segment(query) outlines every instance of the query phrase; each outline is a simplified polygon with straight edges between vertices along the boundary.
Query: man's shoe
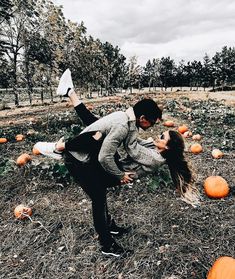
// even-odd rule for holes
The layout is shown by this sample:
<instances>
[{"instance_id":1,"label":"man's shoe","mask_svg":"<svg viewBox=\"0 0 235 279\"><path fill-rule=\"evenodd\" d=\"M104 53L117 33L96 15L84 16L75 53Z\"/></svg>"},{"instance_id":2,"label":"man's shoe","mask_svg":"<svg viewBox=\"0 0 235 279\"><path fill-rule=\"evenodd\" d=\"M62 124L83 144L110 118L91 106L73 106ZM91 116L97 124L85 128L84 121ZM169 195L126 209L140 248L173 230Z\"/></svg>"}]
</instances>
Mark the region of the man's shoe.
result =
<instances>
[{"instance_id":1,"label":"man's shoe","mask_svg":"<svg viewBox=\"0 0 235 279\"><path fill-rule=\"evenodd\" d=\"M112 218L109 228L110 233L114 236L123 236L121 235L126 234L130 232L131 228L132 227L121 227L117 226L114 220Z\"/></svg>"},{"instance_id":2,"label":"man's shoe","mask_svg":"<svg viewBox=\"0 0 235 279\"><path fill-rule=\"evenodd\" d=\"M58 151L56 151L55 146L56 146L56 142L39 142L34 145L34 148L40 152L40 154L44 155L57 160L61 160L62 158L62 152Z\"/></svg>"},{"instance_id":3,"label":"man's shoe","mask_svg":"<svg viewBox=\"0 0 235 279\"><path fill-rule=\"evenodd\" d=\"M72 89L74 89L74 86L72 81L71 72L68 68L62 75L60 79L58 87L56 93L61 96L68 96L69 91Z\"/></svg>"},{"instance_id":4,"label":"man's shoe","mask_svg":"<svg viewBox=\"0 0 235 279\"><path fill-rule=\"evenodd\" d=\"M114 241L113 241L111 245L107 246L102 246L101 250L102 254L110 256L119 257L125 253L125 250Z\"/></svg>"}]
</instances>

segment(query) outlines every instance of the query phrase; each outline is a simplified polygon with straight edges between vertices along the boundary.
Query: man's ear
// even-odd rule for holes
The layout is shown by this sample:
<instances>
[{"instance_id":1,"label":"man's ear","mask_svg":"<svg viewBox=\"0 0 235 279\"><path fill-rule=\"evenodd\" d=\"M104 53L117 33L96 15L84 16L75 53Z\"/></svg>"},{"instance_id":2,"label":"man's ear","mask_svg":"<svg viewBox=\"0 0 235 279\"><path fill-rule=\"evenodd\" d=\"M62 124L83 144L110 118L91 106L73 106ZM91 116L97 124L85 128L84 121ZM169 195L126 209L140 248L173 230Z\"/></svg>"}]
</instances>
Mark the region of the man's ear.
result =
<instances>
[{"instance_id":1,"label":"man's ear","mask_svg":"<svg viewBox=\"0 0 235 279\"><path fill-rule=\"evenodd\" d=\"M145 116L146 115L141 115L139 119L142 121L144 120L145 122L147 120Z\"/></svg>"}]
</instances>

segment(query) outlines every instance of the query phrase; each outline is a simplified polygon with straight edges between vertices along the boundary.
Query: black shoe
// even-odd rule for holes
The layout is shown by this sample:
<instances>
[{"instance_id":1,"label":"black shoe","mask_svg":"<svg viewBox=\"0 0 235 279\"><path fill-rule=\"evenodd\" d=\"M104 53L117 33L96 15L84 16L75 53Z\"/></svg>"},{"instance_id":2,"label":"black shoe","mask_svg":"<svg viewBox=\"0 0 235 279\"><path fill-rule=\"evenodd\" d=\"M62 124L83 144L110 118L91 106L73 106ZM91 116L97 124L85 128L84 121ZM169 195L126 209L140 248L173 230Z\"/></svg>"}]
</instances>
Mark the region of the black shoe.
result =
<instances>
[{"instance_id":1,"label":"black shoe","mask_svg":"<svg viewBox=\"0 0 235 279\"><path fill-rule=\"evenodd\" d=\"M110 256L119 257L125 253L125 250L114 241L113 241L111 245L107 246L102 246L101 250L102 254Z\"/></svg>"},{"instance_id":2,"label":"black shoe","mask_svg":"<svg viewBox=\"0 0 235 279\"><path fill-rule=\"evenodd\" d=\"M131 228L129 227L121 227L117 226L114 220L111 220L111 225L110 223L109 229L110 233L114 236L123 236L121 235L126 234L130 232Z\"/></svg>"}]
</instances>

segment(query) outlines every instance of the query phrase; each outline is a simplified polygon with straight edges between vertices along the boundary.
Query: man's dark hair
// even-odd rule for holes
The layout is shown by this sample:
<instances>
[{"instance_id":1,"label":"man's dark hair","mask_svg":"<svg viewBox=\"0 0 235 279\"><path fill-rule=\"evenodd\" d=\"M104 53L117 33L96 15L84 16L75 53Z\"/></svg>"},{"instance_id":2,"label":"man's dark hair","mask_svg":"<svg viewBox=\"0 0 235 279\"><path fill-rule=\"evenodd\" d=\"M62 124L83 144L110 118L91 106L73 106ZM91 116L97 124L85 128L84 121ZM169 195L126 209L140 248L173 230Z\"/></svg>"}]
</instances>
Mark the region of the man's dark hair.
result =
<instances>
[{"instance_id":1,"label":"man's dark hair","mask_svg":"<svg viewBox=\"0 0 235 279\"><path fill-rule=\"evenodd\" d=\"M154 100L150 99L143 99L139 101L133 106L134 113L136 117L136 118L140 118L143 114L144 115L146 119L152 122L156 122L157 119L161 119L162 117L162 111L158 106Z\"/></svg>"}]
</instances>

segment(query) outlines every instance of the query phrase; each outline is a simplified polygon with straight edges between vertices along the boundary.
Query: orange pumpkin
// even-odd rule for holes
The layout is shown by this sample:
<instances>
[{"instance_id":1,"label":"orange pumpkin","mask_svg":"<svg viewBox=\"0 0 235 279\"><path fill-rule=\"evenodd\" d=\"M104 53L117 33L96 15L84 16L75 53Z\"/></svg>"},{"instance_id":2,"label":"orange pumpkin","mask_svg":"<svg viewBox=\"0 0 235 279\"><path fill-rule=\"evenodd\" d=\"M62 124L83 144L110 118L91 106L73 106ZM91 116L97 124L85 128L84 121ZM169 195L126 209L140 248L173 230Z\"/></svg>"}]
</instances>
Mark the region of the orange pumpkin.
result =
<instances>
[{"instance_id":1,"label":"orange pumpkin","mask_svg":"<svg viewBox=\"0 0 235 279\"><path fill-rule=\"evenodd\" d=\"M15 136L16 141L22 141L24 139L24 135L20 134L19 134Z\"/></svg>"},{"instance_id":2,"label":"orange pumpkin","mask_svg":"<svg viewBox=\"0 0 235 279\"><path fill-rule=\"evenodd\" d=\"M41 154L39 150L34 147L33 148L32 152L34 156L35 155L40 155Z\"/></svg>"},{"instance_id":3,"label":"orange pumpkin","mask_svg":"<svg viewBox=\"0 0 235 279\"><path fill-rule=\"evenodd\" d=\"M18 205L14 210L14 214L17 219L23 219L27 218L27 217L32 215L32 210L31 208L26 206L22 204Z\"/></svg>"},{"instance_id":4,"label":"orange pumpkin","mask_svg":"<svg viewBox=\"0 0 235 279\"><path fill-rule=\"evenodd\" d=\"M17 158L16 163L18 166L24 166L27 162L31 161L31 156L29 154L25 153L22 154Z\"/></svg>"},{"instance_id":5,"label":"orange pumpkin","mask_svg":"<svg viewBox=\"0 0 235 279\"><path fill-rule=\"evenodd\" d=\"M209 176L204 182L204 189L207 196L211 198L222 198L228 196L229 192L229 186L226 180L220 176Z\"/></svg>"},{"instance_id":6,"label":"orange pumpkin","mask_svg":"<svg viewBox=\"0 0 235 279\"><path fill-rule=\"evenodd\" d=\"M163 125L167 127L174 127L174 122L172 120L168 120L164 122Z\"/></svg>"},{"instance_id":7,"label":"orange pumpkin","mask_svg":"<svg viewBox=\"0 0 235 279\"><path fill-rule=\"evenodd\" d=\"M182 125L178 127L178 131L182 134L183 134L188 131L188 127L186 125Z\"/></svg>"},{"instance_id":8,"label":"orange pumpkin","mask_svg":"<svg viewBox=\"0 0 235 279\"><path fill-rule=\"evenodd\" d=\"M197 154L201 153L203 149L202 150L202 146L198 143L195 143L191 145L190 149L193 154Z\"/></svg>"},{"instance_id":9,"label":"orange pumpkin","mask_svg":"<svg viewBox=\"0 0 235 279\"><path fill-rule=\"evenodd\" d=\"M214 149L213 151L212 149L212 157L216 159L222 158L224 156L223 152L218 149Z\"/></svg>"},{"instance_id":10,"label":"orange pumpkin","mask_svg":"<svg viewBox=\"0 0 235 279\"><path fill-rule=\"evenodd\" d=\"M207 278L208 279L235 279L235 259L231 257L225 256L218 258L214 263L208 273Z\"/></svg>"},{"instance_id":11,"label":"orange pumpkin","mask_svg":"<svg viewBox=\"0 0 235 279\"><path fill-rule=\"evenodd\" d=\"M192 139L196 141L200 141L202 137L201 136L200 134L196 134L192 136Z\"/></svg>"},{"instance_id":12,"label":"orange pumpkin","mask_svg":"<svg viewBox=\"0 0 235 279\"><path fill-rule=\"evenodd\" d=\"M7 141L7 139L5 138L0 138L0 143L3 144L1 143L6 143Z\"/></svg>"}]
</instances>

